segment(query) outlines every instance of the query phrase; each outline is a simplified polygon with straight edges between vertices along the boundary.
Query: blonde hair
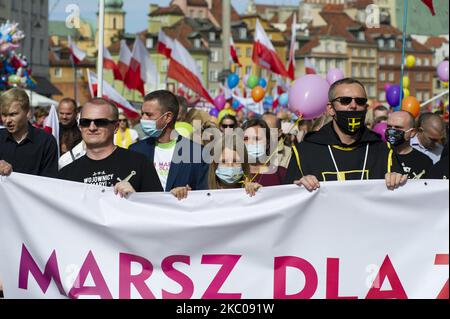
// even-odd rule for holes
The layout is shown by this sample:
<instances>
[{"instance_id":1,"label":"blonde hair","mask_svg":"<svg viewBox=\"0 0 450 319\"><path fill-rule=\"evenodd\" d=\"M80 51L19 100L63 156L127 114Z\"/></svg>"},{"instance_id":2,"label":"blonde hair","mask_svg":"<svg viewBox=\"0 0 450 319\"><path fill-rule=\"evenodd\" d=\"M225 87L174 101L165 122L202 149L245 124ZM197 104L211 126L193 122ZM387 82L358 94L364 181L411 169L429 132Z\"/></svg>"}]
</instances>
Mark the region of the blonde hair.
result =
<instances>
[{"instance_id":1,"label":"blonde hair","mask_svg":"<svg viewBox=\"0 0 450 319\"><path fill-rule=\"evenodd\" d=\"M3 93L0 97L0 110L3 112L8 111L11 106L12 103L17 102L18 102L20 106L23 111L28 112L30 109L30 103L29 98L25 90L18 88L13 88Z\"/></svg>"}]
</instances>

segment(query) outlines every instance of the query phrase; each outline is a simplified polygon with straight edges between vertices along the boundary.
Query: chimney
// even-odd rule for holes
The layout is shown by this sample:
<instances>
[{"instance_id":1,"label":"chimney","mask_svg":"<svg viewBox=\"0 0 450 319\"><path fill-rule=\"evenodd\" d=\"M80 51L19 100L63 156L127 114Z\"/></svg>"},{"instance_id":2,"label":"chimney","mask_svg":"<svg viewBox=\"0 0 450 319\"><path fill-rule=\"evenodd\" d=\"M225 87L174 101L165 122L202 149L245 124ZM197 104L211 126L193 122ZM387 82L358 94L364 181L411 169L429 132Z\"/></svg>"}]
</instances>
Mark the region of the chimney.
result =
<instances>
[{"instance_id":1,"label":"chimney","mask_svg":"<svg viewBox=\"0 0 450 319\"><path fill-rule=\"evenodd\" d=\"M160 7L156 4L150 4L149 7L149 12L150 14L158 9Z\"/></svg>"}]
</instances>

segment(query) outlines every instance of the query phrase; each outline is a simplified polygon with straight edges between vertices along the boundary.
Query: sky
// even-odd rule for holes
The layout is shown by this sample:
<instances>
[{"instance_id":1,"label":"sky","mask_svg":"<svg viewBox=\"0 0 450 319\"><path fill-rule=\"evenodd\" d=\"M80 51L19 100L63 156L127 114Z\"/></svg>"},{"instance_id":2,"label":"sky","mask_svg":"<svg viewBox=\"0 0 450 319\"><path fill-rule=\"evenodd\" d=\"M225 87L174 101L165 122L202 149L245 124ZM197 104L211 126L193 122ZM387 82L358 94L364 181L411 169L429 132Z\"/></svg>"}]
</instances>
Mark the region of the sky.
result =
<instances>
[{"instance_id":1,"label":"sky","mask_svg":"<svg viewBox=\"0 0 450 319\"><path fill-rule=\"evenodd\" d=\"M145 30L147 28L148 8L149 4L153 3L162 6L167 6L171 0L124 0L124 9L126 12L126 32L133 33ZM65 21L68 15L65 11L66 7L71 4L79 5L81 17L90 20L97 21L98 1L94 0L49 0L49 6L50 20L61 20ZM300 0L257 0L257 4L295 5L298 4ZM248 2L247 0L232 0L233 5L239 13L245 12Z\"/></svg>"}]
</instances>

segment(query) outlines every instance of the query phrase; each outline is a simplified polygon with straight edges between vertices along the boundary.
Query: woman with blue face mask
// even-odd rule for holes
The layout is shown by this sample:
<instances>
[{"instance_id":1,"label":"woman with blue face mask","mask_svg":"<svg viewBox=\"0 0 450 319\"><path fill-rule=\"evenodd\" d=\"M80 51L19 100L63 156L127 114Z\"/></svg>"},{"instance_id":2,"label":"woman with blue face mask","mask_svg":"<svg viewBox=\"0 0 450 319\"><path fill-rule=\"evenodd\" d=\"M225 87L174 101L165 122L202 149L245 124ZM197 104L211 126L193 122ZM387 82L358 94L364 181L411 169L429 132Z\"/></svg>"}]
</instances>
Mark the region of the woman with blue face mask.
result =
<instances>
[{"instance_id":1,"label":"woman with blue face mask","mask_svg":"<svg viewBox=\"0 0 450 319\"><path fill-rule=\"evenodd\" d=\"M224 135L214 146L211 153L212 157L212 161L209 168L208 181L208 186L210 190L244 188L247 194L251 197L255 196L256 192L262 187L259 183L250 182L248 177L250 170L247 151L242 139L236 135ZM176 189L171 192L176 198L187 198L187 193L181 195L185 196L180 196L176 193Z\"/></svg>"},{"instance_id":2,"label":"woman with blue face mask","mask_svg":"<svg viewBox=\"0 0 450 319\"><path fill-rule=\"evenodd\" d=\"M249 157L250 169L250 181L255 182L263 186L274 186L281 185L287 170L284 167L278 166L277 160L278 142L278 130L274 129L272 132L265 121L261 119L253 119L244 123L242 127L243 133L243 139L247 149Z\"/></svg>"}]
</instances>

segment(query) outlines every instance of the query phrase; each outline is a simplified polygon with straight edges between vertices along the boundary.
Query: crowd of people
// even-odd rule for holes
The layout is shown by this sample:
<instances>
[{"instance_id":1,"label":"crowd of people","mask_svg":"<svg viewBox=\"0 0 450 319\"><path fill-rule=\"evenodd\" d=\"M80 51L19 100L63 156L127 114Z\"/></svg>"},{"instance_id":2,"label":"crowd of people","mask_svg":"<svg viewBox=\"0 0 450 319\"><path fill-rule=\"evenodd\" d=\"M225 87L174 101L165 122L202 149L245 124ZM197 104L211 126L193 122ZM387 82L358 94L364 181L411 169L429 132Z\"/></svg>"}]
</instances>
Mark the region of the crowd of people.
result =
<instances>
[{"instance_id":1,"label":"crowd of people","mask_svg":"<svg viewBox=\"0 0 450 319\"><path fill-rule=\"evenodd\" d=\"M321 182L355 180L384 179L389 190L393 190L405 184L408 179L448 179L448 125L439 114L423 112L417 120L407 111L393 112L381 105L370 110L364 86L358 80L347 78L334 83L329 90L329 102L323 115L315 120L292 119L292 115L284 109L277 113L247 114L242 111L235 115L227 114L216 119L196 107L189 108L185 99L165 90L154 91L145 96L141 111L141 118L131 120L110 101L102 98L92 98L79 109L74 99L64 98L58 104L59 141L43 129L43 120L47 114L44 109L36 109L32 120L29 98L24 90L17 88L11 89L0 96L1 123L0 132L0 175L7 176L14 172L29 174L109 187L120 197L126 197L135 192L170 192L179 200L186 199L191 191L213 189L241 189L253 197L261 187L295 184L312 191L318 190ZM381 122L387 123L384 139L369 128ZM187 125L193 127L192 131L184 129Z\"/></svg>"}]
</instances>

